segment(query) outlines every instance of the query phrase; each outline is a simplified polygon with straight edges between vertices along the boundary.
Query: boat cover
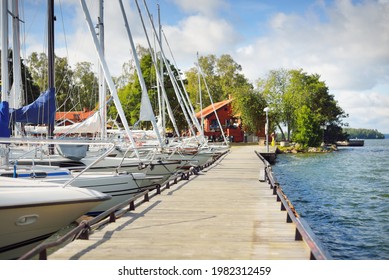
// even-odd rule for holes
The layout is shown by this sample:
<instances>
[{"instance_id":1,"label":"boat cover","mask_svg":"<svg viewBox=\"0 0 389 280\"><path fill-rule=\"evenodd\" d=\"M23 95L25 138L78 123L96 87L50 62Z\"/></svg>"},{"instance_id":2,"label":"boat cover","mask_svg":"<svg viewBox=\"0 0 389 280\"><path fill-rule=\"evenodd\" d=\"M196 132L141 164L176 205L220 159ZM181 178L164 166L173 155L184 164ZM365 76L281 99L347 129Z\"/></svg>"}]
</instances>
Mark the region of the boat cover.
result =
<instances>
[{"instance_id":1,"label":"boat cover","mask_svg":"<svg viewBox=\"0 0 389 280\"><path fill-rule=\"evenodd\" d=\"M0 137L10 137L9 120L9 106L8 102L4 101L0 102Z\"/></svg>"},{"instance_id":2,"label":"boat cover","mask_svg":"<svg viewBox=\"0 0 389 280\"><path fill-rule=\"evenodd\" d=\"M11 121L14 122L26 123L35 124L54 124L55 120L56 103L55 102L55 88L50 88L45 92L40 95L34 102L23 107L18 109L10 109L10 113Z\"/></svg>"}]
</instances>

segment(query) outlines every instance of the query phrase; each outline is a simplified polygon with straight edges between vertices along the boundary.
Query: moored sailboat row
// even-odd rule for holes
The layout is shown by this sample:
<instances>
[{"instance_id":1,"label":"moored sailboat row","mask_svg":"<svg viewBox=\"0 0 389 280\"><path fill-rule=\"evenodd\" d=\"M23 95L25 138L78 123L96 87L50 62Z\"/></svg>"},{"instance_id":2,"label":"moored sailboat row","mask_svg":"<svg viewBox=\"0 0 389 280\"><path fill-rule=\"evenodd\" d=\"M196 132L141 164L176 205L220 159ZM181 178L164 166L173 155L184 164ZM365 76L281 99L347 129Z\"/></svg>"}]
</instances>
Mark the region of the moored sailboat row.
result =
<instances>
[{"instance_id":1,"label":"moored sailboat row","mask_svg":"<svg viewBox=\"0 0 389 280\"><path fill-rule=\"evenodd\" d=\"M132 132L127 123L103 53L95 31L91 27L91 21L85 2L81 1L99 59L104 77L123 123L125 133L130 142L102 140L100 144L76 139L69 140L62 138L55 139L53 116L55 109L52 105L55 92L53 73L53 63L49 63L49 90L39 98L38 103L43 106L32 113L26 118L27 107L20 108L12 108L13 115L6 110L2 116L11 116L12 121L26 123L45 124L49 127L48 134L49 139L12 138L2 138L0 142L4 145L2 152L6 155L0 167L0 210L2 214L0 221L0 259L16 258L58 230L85 214L96 215L142 191L162 184L172 177L178 175L188 168L199 167L210 161L220 152L209 147L202 136L194 136L194 143L184 142L182 137L168 143L159 135L157 123L145 87L142 94L142 118L152 122L155 135L154 144L141 146L133 140ZM63 145L72 151L72 144L85 148L84 153L70 156L65 150L55 150L55 146ZM48 0L49 27L53 33L53 0ZM6 98L7 89L3 82L2 93L2 104L8 105ZM50 59L54 59L54 42L49 40ZM189 106L183 104L186 100L180 96L183 110L187 110L191 114ZM29 116L34 115L38 116L35 121ZM3 13L3 23L8 14ZM2 50L9 48L2 43ZM188 120L195 122L192 115ZM3 5L2 10L7 11L7 7ZM140 67L138 77L142 77ZM166 94L164 99L168 108ZM65 127L61 133L66 135ZM51 102L48 108L45 102ZM1 136L9 137L2 132ZM4 121L9 124L9 118ZM45 116L40 119L39 114ZM54 39L52 34L49 38Z\"/></svg>"}]
</instances>

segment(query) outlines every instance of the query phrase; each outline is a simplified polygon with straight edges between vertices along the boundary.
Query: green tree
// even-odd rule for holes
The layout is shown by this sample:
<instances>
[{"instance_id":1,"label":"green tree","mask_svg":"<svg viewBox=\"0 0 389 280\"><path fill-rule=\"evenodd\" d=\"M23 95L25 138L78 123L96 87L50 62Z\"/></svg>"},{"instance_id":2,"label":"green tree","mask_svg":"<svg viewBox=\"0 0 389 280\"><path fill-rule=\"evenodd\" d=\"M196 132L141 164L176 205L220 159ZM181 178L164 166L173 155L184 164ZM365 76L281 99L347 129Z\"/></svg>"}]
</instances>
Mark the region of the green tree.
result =
<instances>
[{"instance_id":1,"label":"green tree","mask_svg":"<svg viewBox=\"0 0 389 280\"><path fill-rule=\"evenodd\" d=\"M92 64L88 62L80 62L75 65L75 70L73 71L66 57L59 57L55 56L55 81L57 106L61 111L80 110L86 109L91 110L95 108L97 101L98 84L96 76L92 69ZM30 72L35 85L43 92L47 89L47 76L48 72L47 59L47 55L44 53L39 53L34 52L29 57L27 61Z\"/></svg>"},{"instance_id":2,"label":"green tree","mask_svg":"<svg viewBox=\"0 0 389 280\"><path fill-rule=\"evenodd\" d=\"M47 55L44 53L40 53L34 52L28 57L27 62L27 64L29 69L31 73L32 78L34 82L39 88L41 92L46 90L47 89L48 79L48 62Z\"/></svg>"},{"instance_id":3,"label":"green tree","mask_svg":"<svg viewBox=\"0 0 389 280\"><path fill-rule=\"evenodd\" d=\"M32 75L29 69L26 65L24 60L22 58L21 62L21 66L22 84L24 105L31 103L38 98L40 94L40 90L36 83L34 83L32 76ZM9 54L9 63L8 67L9 69L10 85L14 84L13 83L13 78L14 80L12 69L13 65L12 64L12 51L10 51ZM0 52L0 60L1 58L1 50ZM1 69L1 64L0 66L0 71Z\"/></svg>"},{"instance_id":4,"label":"green tree","mask_svg":"<svg viewBox=\"0 0 389 280\"><path fill-rule=\"evenodd\" d=\"M266 106L266 102L263 97L263 96L254 91L252 88L248 88L243 93L243 91L235 95L233 103L233 110L236 115L240 114L242 121L243 130L249 133L255 134L262 129L264 129L264 124L262 120L264 119L264 115L263 110Z\"/></svg>"},{"instance_id":5,"label":"green tree","mask_svg":"<svg viewBox=\"0 0 389 280\"><path fill-rule=\"evenodd\" d=\"M148 122L137 123L139 118L141 101L141 88L137 72L128 71L126 76L122 76L121 80L127 80L128 82L125 86L118 90L118 94L126 116L130 124L134 125L136 123L142 128L150 128L151 124ZM138 48L140 52L140 65L142 73L154 111L154 115L158 115L159 111L156 84L156 76L155 67L150 53L146 52L144 48ZM164 65L164 78L163 76L165 90L171 107L174 112L174 117L180 130L187 127L186 122L174 91L173 84L168 75L166 67ZM112 117L116 117L117 111L112 105L109 109L109 115ZM169 64L169 66L173 73L174 78L178 75L179 71ZM167 120L167 129L171 128L172 124Z\"/></svg>"},{"instance_id":6,"label":"green tree","mask_svg":"<svg viewBox=\"0 0 389 280\"><path fill-rule=\"evenodd\" d=\"M264 98L270 109L270 116L271 122L275 124L280 131L282 135L282 139L290 139L290 132L291 132L294 108L293 103L293 96L287 90L289 83L290 75L288 71L284 69L274 70L270 71L266 79L257 79L257 85L258 89ZM287 137L284 132L283 127L286 127L287 131Z\"/></svg>"},{"instance_id":7,"label":"green tree","mask_svg":"<svg viewBox=\"0 0 389 280\"><path fill-rule=\"evenodd\" d=\"M75 69L73 75L73 89L72 93L73 105L74 110L84 110L82 109L92 110L95 108L98 102L98 80L96 76L92 70L92 64L89 62L80 62L75 65Z\"/></svg>"},{"instance_id":8,"label":"green tree","mask_svg":"<svg viewBox=\"0 0 389 280\"><path fill-rule=\"evenodd\" d=\"M257 94L254 90L252 85L241 72L243 67L236 63L230 55L224 54L218 58L214 55L203 56L199 58L199 63L202 73L200 87L199 88L198 68L193 68L186 72L187 84L187 89L190 94L191 100L195 106L196 110L200 110L199 101L199 93L201 89L202 97L203 108L211 104L208 95L207 87L205 86L204 79L208 87L209 92L212 98L213 102L218 102L226 99L230 97L234 98L233 105L233 110L236 115L240 115L244 128L248 132L257 132L260 128L260 120L263 115L263 109L265 105L263 97Z\"/></svg>"},{"instance_id":9,"label":"green tree","mask_svg":"<svg viewBox=\"0 0 389 280\"><path fill-rule=\"evenodd\" d=\"M271 109L270 117L272 121L276 122L284 138L285 136L282 127L286 127L287 131L286 139L291 140L291 133L302 133L302 115L301 108L305 106L310 109L310 114L313 114L315 122L313 124L317 126L313 131L320 131L321 127L326 127L331 128L326 131L325 139L333 141L335 139L344 137L339 127L343 125L343 118L347 117L343 110L338 104L334 98L330 93L324 81L320 81L320 76L316 74L309 75L301 70L288 70L282 69L280 70L274 70L270 72L266 79L260 79L257 84L260 92L263 94ZM309 135L314 138L314 135L309 133L304 136ZM323 128L320 134L323 139ZM304 139L299 135L297 139ZM313 138L310 143L316 142ZM297 118L300 118L298 123Z\"/></svg>"},{"instance_id":10,"label":"green tree","mask_svg":"<svg viewBox=\"0 0 389 280\"><path fill-rule=\"evenodd\" d=\"M293 140L300 144L304 147L310 147L319 146L322 138L321 136L318 115L313 112L307 105L303 105L300 109L297 110L296 119L296 129L293 135Z\"/></svg>"},{"instance_id":11,"label":"green tree","mask_svg":"<svg viewBox=\"0 0 389 280\"><path fill-rule=\"evenodd\" d=\"M57 107L64 111L74 110L72 104L69 102L67 102L69 96L72 88L73 73L69 64L67 58L55 57L55 79L56 97Z\"/></svg>"}]
</instances>

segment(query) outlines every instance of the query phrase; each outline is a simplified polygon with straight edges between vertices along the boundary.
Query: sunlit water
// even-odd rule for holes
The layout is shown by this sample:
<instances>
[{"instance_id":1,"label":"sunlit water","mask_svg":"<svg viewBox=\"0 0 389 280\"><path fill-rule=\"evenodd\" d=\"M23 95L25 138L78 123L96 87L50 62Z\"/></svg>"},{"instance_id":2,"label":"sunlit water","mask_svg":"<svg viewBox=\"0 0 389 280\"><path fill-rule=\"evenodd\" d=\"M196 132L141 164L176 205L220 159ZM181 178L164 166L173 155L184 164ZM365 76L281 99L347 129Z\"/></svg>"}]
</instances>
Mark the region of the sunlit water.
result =
<instances>
[{"instance_id":1,"label":"sunlit water","mask_svg":"<svg viewBox=\"0 0 389 280\"><path fill-rule=\"evenodd\" d=\"M354 147L340 148L339 151L327 154L292 154L278 155L276 163L273 168L274 175L300 215L306 219L314 232L334 259L389 259L389 140L365 140L365 147Z\"/></svg>"}]
</instances>

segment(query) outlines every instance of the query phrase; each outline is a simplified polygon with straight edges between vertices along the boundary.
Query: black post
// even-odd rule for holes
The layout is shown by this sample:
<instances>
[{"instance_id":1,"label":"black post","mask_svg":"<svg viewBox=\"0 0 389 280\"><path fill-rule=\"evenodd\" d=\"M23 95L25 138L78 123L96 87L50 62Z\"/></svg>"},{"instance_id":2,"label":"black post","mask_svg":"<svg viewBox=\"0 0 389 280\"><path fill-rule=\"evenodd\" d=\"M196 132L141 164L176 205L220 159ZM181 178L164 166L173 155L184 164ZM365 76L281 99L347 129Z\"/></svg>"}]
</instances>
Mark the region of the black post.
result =
<instances>
[{"instance_id":1,"label":"black post","mask_svg":"<svg viewBox=\"0 0 389 280\"><path fill-rule=\"evenodd\" d=\"M54 0L48 0L47 5L48 27L48 86L49 90L55 88L55 66L54 61L55 57L54 52L54 22L55 18L54 13ZM48 138L52 140L54 136L55 114L54 115L54 120L50 120L50 124L48 126ZM49 148L49 153L54 155L54 145L50 143Z\"/></svg>"}]
</instances>

